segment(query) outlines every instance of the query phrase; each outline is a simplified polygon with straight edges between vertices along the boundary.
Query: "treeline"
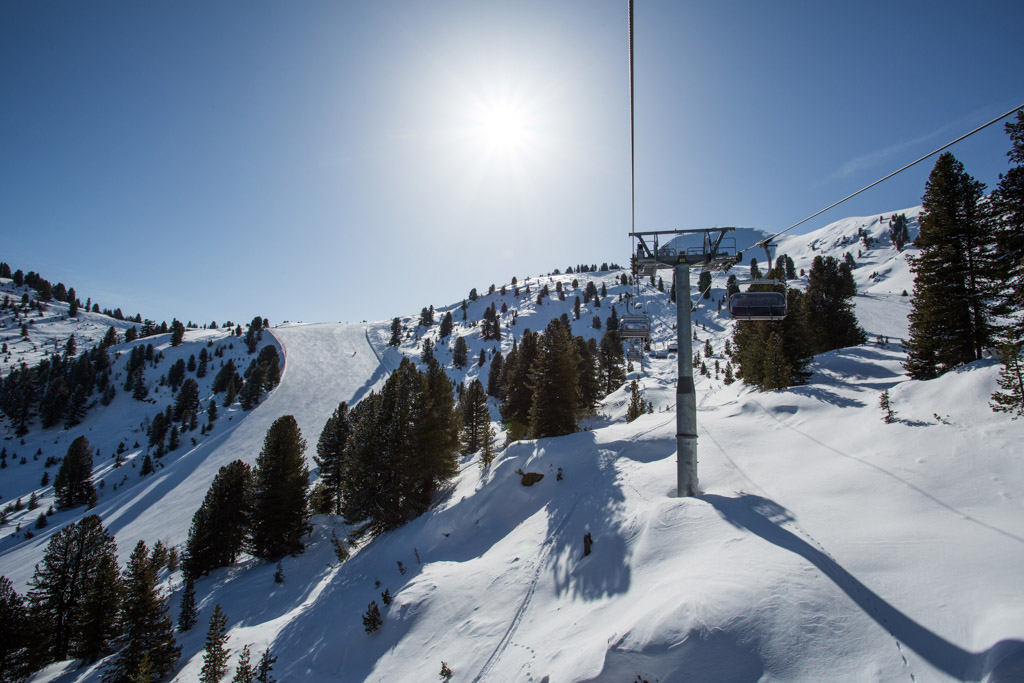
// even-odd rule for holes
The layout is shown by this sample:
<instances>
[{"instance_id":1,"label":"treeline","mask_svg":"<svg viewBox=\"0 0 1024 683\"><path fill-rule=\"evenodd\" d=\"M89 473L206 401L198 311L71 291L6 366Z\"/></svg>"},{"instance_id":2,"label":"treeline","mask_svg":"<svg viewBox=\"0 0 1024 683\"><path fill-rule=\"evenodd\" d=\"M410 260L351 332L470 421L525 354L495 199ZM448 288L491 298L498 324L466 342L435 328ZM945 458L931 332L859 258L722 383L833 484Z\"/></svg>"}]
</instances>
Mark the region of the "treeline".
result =
<instances>
[{"instance_id":1,"label":"treeline","mask_svg":"<svg viewBox=\"0 0 1024 683\"><path fill-rule=\"evenodd\" d=\"M31 367L24 363L12 369L6 378L0 379L0 408L15 426L17 435L22 436L28 432L30 422L37 414L44 429L62 424L67 428L79 424L87 412L91 397L99 391L103 405L109 404L116 392L111 376L112 362L106 349L117 342L117 332L111 327L100 344L76 356L77 344L74 335L69 336L62 353L54 353L40 360L36 365Z\"/></svg>"}]
</instances>

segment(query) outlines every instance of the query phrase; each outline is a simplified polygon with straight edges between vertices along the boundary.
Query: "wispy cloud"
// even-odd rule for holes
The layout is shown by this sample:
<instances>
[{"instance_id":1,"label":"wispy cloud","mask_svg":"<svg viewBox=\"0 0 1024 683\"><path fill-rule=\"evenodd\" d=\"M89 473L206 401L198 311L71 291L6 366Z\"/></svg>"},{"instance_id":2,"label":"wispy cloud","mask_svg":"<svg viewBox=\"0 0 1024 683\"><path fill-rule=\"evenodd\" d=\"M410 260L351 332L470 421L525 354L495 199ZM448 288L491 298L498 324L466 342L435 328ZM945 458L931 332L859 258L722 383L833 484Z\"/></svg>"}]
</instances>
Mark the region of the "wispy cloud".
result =
<instances>
[{"instance_id":1,"label":"wispy cloud","mask_svg":"<svg viewBox=\"0 0 1024 683\"><path fill-rule=\"evenodd\" d=\"M918 137L882 148L854 158L846 162L818 183L818 187L836 180L843 180L863 171L876 167L899 156L898 163L908 163L914 159L908 158L902 158L901 153L930 141L940 142L954 131L959 131L971 122L977 120L982 112L976 111ZM892 164L895 168L896 161Z\"/></svg>"}]
</instances>

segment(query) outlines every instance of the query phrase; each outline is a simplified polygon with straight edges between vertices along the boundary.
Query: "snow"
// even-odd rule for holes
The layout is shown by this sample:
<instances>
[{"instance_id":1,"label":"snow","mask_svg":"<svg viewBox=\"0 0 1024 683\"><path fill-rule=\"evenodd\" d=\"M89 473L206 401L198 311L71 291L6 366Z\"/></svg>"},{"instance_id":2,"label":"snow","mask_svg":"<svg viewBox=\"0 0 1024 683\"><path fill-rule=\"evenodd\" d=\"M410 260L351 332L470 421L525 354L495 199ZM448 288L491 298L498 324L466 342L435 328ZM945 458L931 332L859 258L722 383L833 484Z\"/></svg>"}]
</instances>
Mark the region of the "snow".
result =
<instances>
[{"instance_id":1,"label":"snow","mask_svg":"<svg viewBox=\"0 0 1024 683\"><path fill-rule=\"evenodd\" d=\"M781 238L777 254L787 253L806 271L815 255L856 256L857 311L870 342L817 356L808 385L771 393L697 376L701 497L675 498L675 358L649 359L632 371L656 411L626 424L627 386L611 394L581 432L565 437L513 443L484 471L473 456L463 459L461 473L426 515L361 545L346 563L337 563L329 538L349 533L340 518L318 516L305 554L283 559L284 583L273 582L274 565L247 558L196 583L201 625L179 638L184 651L175 680L195 680L201 668L205 620L218 602L228 615L233 653L249 642L255 655L268 645L279 658L273 673L280 681L436 681L443 660L452 668L454 681L623 681L1024 680L1024 589L1019 572L1024 550L1024 423L988 409L999 365L980 360L929 382L909 381L901 365L912 279L905 261L884 236L889 214L843 220L808 234ZM281 325L272 330L287 358L281 385L252 412L224 411L213 435L170 461L157 474L102 498L98 509L125 555L139 538L180 543L216 469L237 457L253 462L267 428L280 414L295 414L311 454L323 423L341 400L357 402L406 356L419 360L418 343L438 330L419 328L397 348L387 347L391 320L361 324ZM476 321L494 300L520 312L500 342L480 342L479 327L462 323L460 305L437 308L436 322L449 310L470 348L470 366L448 371L457 380L486 378L490 362L475 364L481 347L509 349L515 337L573 309L572 279L609 287L600 309L588 303L573 332L597 338L592 315L606 318L623 287L615 272L529 278L530 295L485 295L468 304L467 321ZM24 542L6 528L0 568L22 592L45 545L45 534ZM724 369L723 346L734 324L715 310L726 283L720 277L695 316L701 352L707 338ZM655 348L666 348L676 314L666 295L645 284L645 302L654 324ZM131 399L120 394L112 407L93 413L79 429L109 430L141 420ZM0 472L5 502L37 484L41 462ZM92 680L100 669L54 664L36 680ZM361 616L372 599L381 605L385 624L377 634L364 634ZM25 447L63 454L71 434L38 436ZM878 399L888 389L897 422L883 424ZM164 577L176 610L181 575ZM877 239L857 257L858 227ZM545 475L527 488L516 470ZM450 366L451 338L434 353ZM553 295L538 307L535 296L545 282ZM555 297L554 282L569 286L565 303ZM594 537L593 554L583 557L583 535ZM185 346L205 343L198 332L189 331ZM80 509L55 516L63 522L84 514ZM21 467L31 474L9 481L9 474ZM395 597L389 607L380 598L385 588ZM909 209L912 238L919 210Z\"/></svg>"}]
</instances>

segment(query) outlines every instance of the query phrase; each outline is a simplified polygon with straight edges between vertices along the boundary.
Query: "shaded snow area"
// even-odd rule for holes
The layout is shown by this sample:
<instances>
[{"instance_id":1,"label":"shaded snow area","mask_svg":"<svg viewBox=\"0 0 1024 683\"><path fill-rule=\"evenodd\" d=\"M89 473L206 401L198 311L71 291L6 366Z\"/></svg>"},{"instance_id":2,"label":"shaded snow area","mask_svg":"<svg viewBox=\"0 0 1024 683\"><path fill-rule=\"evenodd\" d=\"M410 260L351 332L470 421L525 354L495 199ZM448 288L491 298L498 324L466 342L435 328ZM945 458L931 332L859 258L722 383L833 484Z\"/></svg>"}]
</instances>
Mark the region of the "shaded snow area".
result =
<instances>
[{"instance_id":1,"label":"shaded snow area","mask_svg":"<svg viewBox=\"0 0 1024 683\"><path fill-rule=\"evenodd\" d=\"M723 382L724 346L735 324L716 308L726 289L723 275L693 315L702 357L705 340L712 343L711 377L697 376L700 497L675 497L675 353L631 370L655 411L627 424L628 385L609 395L583 431L564 437L513 443L484 471L473 454L461 460L461 472L426 514L399 529L360 543L349 561L337 563L330 539L350 531L340 518L317 515L305 554L283 559L284 583L274 583L274 565L247 557L196 582L199 626L178 638L184 649L174 680L195 681L200 675L206 619L218 602L229 617L230 676L243 644L257 653L268 645L278 658L273 674L280 681L436 682L444 660L458 682L675 681L1024 681L1024 452L1024 423L990 411L987 399L996 387L997 363L981 360L930 382L910 381L901 366L912 282L904 257L882 238L886 225L873 217L846 219L809 234L781 239L779 249L807 271L815 254L856 257L857 310L870 342L815 357L809 384L770 394ZM286 325L271 330L288 357L281 383L253 412L224 411L212 436L167 457L166 467L113 493L107 487L96 510L117 536L122 562L138 538L183 544L193 514L218 467L238 457L253 463L268 426L282 414L295 414L307 442L310 465L322 424L342 399L354 403L380 384L405 355L417 361L423 336L437 341L437 323L450 310L456 331L434 351L454 380L487 379L491 354L478 366L480 348L508 350L525 329L542 330L549 320L568 312L589 279L609 290L598 308L588 303L573 333L598 338L591 319L625 311L618 295L631 291L617 272L529 277L530 293L483 294L473 302L439 308L429 330L405 317L403 344L389 348L390 323ZM130 397L120 394L112 406L95 411L74 433L32 431L18 451L63 454L71 437L91 428L106 458L98 458L97 478L120 477L105 464L122 432L140 419ZM23 593L48 534L26 541L5 527L0 568ZM644 280L642 303L652 316L655 352L667 349L676 310L668 300L671 272L663 270L665 294ZM30 461L0 472L4 503L37 487L41 465ZM507 304L502 342L481 342L477 322L490 303ZM96 680L103 662L89 668L55 663L35 680ZM466 336L471 365L461 370L450 367L455 336ZM373 599L382 606L383 628L364 634L362 616ZM163 575L175 617L181 590L181 575ZM888 389L898 421L883 424L878 395ZM858 227L878 238L857 258ZM57 514L47 532L83 514L82 509ZM221 332L189 331L187 345ZM528 488L517 471L545 475ZM546 283L553 295L538 306L536 292ZM582 554L585 534L593 538L592 554ZM557 281L568 291L564 303L554 294ZM916 235L917 209L906 211ZM386 589L395 599L389 607L380 598ZM22 467L31 477L11 478Z\"/></svg>"}]
</instances>

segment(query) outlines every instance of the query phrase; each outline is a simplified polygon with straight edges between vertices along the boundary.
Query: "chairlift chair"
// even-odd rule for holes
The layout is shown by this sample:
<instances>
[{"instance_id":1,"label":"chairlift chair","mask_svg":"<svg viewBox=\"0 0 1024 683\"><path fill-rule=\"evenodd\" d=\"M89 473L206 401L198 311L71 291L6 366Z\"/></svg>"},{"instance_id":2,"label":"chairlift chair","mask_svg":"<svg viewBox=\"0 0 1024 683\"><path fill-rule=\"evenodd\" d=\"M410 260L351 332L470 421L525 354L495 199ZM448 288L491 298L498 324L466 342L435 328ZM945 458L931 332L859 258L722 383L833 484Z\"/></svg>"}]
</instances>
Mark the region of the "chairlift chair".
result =
<instances>
[{"instance_id":1,"label":"chairlift chair","mask_svg":"<svg viewBox=\"0 0 1024 683\"><path fill-rule=\"evenodd\" d=\"M786 294L776 291L748 291L735 293L729 296L728 306L731 317L736 320L747 321L773 321L785 318L787 311L787 299ZM741 280L736 284L783 284L774 279Z\"/></svg>"},{"instance_id":2,"label":"chairlift chair","mask_svg":"<svg viewBox=\"0 0 1024 683\"><path fill-rule=\"evenodd\" d=\"M619 320L619 331L620 337L627 339L644 339L649 337L650 333L650 319L645 315L624 315Z\"/></svg>"},{"instance_id":3,"label":"chairlift chair","mask_svg":"<svg viewBox=\"0 0 1024 683\"><path fill-rule=\"evenodd\" d=\"M628 361L642 361L642 351L641 347L637 344L632 344L627 347L626 352L626 357Z\"/></svg>"}]
</instances>

